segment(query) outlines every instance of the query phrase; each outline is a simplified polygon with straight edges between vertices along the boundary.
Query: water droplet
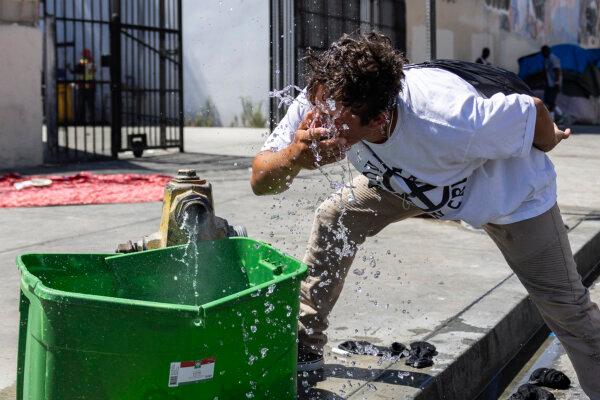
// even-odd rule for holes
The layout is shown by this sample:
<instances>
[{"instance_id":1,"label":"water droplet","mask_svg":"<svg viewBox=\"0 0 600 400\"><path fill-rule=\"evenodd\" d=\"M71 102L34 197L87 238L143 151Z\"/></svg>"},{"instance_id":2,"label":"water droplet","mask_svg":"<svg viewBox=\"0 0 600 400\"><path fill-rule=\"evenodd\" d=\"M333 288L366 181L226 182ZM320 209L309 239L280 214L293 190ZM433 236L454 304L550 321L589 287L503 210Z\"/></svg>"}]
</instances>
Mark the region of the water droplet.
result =
<instances>
[{"instance_id":1,"label":"water droplet","mask_svg":"<svg viewBox=\"0 0 600 400\"><path fill-rule=\"evenodd\" d=\"M265 309L265 313L268 314L273 311L275 307L274 306L272 303L266 302L264 303Z\"/></svg>"}]
</instances>

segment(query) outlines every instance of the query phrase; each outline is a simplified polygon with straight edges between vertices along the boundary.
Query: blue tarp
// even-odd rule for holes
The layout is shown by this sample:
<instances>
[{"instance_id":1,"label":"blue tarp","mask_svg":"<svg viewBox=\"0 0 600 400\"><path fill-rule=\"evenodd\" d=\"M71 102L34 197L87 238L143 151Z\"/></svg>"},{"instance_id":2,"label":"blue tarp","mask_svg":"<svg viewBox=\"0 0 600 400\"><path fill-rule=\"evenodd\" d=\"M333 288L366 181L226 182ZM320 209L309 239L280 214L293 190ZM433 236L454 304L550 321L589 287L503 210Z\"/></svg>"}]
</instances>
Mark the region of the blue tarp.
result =
<instances>
[{"instance_id":1,"label":"blue tarp","mask_svg":"<svg viewBox=\"0 0 600 400\"><path fill-rule=\"evenodd\" d=\"M593 63L597 66L600 67L600 49L587 49L588 53L589 53Z\"/></svg>"},{"instance_id":2,"label":"blue tarp","mask_svg":"<svg viewBox=\"0 0 600 400\"><path fill-rule=\"evenodd\" d=\"M585 72L589 65L597 65L600 61L600 49L587 50L575 45L567 44L556 45L551 47L552 53L556 55L560 60L562 69L581 74ZM535 74L543 72L544 68L544 59L540 52L519 58L519 76L523 79Z\"/></svg>"}]
</instances>

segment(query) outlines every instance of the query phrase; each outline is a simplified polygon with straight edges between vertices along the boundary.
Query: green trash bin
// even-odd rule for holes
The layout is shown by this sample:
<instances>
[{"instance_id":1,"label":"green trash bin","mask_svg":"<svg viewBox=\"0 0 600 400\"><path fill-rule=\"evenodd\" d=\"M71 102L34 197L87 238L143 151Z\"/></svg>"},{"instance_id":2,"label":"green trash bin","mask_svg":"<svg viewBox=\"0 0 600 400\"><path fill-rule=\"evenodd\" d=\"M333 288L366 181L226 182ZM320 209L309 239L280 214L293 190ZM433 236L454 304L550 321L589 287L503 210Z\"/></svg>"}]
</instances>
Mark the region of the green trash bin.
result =
<instances>
[{"instance_id":1,"label":"green trash bin","mask_svg":"<svg viewBox=\"0 0 600 400\"><path fill-rule=\"evenodd\" d=\"M305 265L264 243L245 238L234 238L125 255L103 254L24 254L16 260L22 274L21 287L17 398L29 400L60 400L83 399L97 400L160 399L291 399L296 397L297 317L299 310L299 285L307 270Z\"/></svg>"}]
</instances>

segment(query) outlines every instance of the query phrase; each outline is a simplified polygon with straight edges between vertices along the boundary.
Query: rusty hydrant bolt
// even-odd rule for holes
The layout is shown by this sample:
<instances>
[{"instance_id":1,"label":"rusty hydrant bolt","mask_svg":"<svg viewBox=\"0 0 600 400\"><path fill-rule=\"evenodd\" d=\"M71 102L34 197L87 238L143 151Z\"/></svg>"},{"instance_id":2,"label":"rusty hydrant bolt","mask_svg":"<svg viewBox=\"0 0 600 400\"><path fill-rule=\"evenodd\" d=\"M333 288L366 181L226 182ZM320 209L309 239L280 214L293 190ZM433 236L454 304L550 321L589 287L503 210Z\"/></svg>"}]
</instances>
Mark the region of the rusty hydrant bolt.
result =
<instances>
[{"instance_id":1,"label":"rusty hydrant bolt","mask_svg":"<svg viewBox=\"0 0 600 400\"><path fill-rule=\"evenodd\" d=\"M179 169L177 174L177 178L180 179L196 179L198 178L195 170L193 169Z\"/></svg>"}]
</instances>

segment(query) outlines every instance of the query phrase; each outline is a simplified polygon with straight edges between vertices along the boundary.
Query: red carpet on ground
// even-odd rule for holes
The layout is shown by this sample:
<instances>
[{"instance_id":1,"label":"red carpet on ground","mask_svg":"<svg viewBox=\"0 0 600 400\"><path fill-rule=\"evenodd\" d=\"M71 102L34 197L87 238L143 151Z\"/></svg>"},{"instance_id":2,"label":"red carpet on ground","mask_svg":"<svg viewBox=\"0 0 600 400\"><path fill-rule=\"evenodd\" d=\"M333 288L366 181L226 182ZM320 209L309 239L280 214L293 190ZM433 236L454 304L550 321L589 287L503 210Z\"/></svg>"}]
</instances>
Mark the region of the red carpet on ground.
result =
<instances>
[{"instance_id":1,"label":"red carpet on ground","mask_svg":"<svg viewBox=\"0 0 600 400\"><path fill-rule=\"evenodd\" d=\"M7 174L0 176L0 208L95 204L122 203L134 203L158 201L162 201L165 184L172 178L170 176L157 174L92 174L85 171L74 175L64 176L30 176L24 177L14 173ZM36 178L50 179L52 183L48 186L36 187L28 187L18 190L14 187L15 183L31 180Z\"/></svg>"}]
</instances>

